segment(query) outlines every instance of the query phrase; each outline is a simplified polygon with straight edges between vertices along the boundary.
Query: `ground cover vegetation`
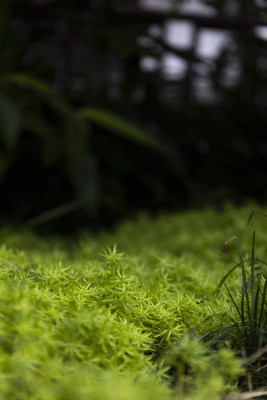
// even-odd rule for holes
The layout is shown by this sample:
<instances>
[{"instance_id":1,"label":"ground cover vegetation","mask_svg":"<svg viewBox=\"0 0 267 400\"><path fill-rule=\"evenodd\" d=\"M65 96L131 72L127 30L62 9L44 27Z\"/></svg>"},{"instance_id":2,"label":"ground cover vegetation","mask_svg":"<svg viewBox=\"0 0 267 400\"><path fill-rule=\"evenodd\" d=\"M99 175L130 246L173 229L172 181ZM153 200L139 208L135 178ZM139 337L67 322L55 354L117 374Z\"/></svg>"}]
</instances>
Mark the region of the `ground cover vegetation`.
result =
<instances>
[{"instance_id":1,"label":"ground cover vegetation","mask_svg":"<svg viewBox=\"0 0 267 400\"><path fill-rule=\"evenodd\" d=\"M246 223L253 210L258 210L254 203L237 209L229 205L219 212L212 209L171 214L152 219L143 213L134 221L121 223L114 232L92 237L85 232L77 239L40 239L30 232L1 230L0 271L1 276L0 291L0 395L1 399L38 399L42 400L67 399L120 400L173 399L203 400L248 398L265 394L266 370L265 352L266 348L266 238L267 219L261 214L255 212L247 227Z\"/></svg>"}]
</instances>

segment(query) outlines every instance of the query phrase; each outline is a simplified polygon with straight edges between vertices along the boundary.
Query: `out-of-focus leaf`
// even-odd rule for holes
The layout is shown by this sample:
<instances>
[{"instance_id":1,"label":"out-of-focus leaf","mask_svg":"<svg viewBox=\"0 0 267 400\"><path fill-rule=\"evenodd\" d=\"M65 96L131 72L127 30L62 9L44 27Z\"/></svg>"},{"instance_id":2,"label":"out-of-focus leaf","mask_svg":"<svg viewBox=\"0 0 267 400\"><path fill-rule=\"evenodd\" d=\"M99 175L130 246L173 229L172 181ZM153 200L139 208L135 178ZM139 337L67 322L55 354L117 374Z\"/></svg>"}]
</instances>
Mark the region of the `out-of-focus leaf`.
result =
<instances>
[{"instance_id":1,"label":"out-of-focus leaf","mask_svg":"<svg viewBox=\"0 0 267 400\"><path fill-rule=\"evenodd\" d=\"M49 94L52 92L51 91L50 87L40 80L27 75L21 74L9 74L4 77L5 81L12 83L17 84L40 93L45 94Z\"/></svg>"},{"instance_id":2,"label":"out-of-focus leaf","mask_svg":"<svg viewBox=\"0 0 267 400\"><path fill-rule=\"evenodd\" d=\"M105 110L94 108L82 108L77 114L78 118L82 120L87 119L93 123L102 127L124 138L135 142L143 146L149 147L154 149L158 151L162 151L161 144L155 139L150 137L147 133L131 124L123 119Z\"/></svg>"},{"instance_id":3,"label":"out-of-focus leaf","mask_svg":"<svg viewBox=\"0 0 267 400\"><path fill-rule=\"evenodd\" d=\"M78 199L73 201L72 201L53 208L46 211L32 218L24 223L20 226L20 229L31 229L36 227L51 220L53 220L58 218L75 211L81 208L85 205L85 199Z\"/></svg>"},{"instance_id":4,"label":"out-of-focus leaf","mask_svg":"<svg viewBox=\"0 0 267 400\"><path fill-rule=\"evenodd\" d=\"M43 115L39 113L33 112L31 110L28 112L24 112L22 119L22 125L24 129L25 129L34 135L41 138L46 138L51 136L53 131L52 125L45 119Z\"/></svg>"},{"instance_id":5,"label":"out-of-focus leaf","mask_svg":"<svg viewBox=\"0 0 267 400\"><path fill-rule=\"evenodd\" d=\"M62 148L62 135L58 134L56 126L51 124L48 120L42 113L35 110L30 109L25 111L22 118L22 126L24 130L30 133L41 140L40 145L40 155L42 164L45 168L60 163L62 159L62 154L64 150Z\"/></svg>"},{"instance_id":6,"label":"out-of-focus leaf","mask_svg":"<svg viewBox=\"0 0 267 400\"><path fill-rule=\"evenodd\" d=\"M0 137L8 149L11 150L15 145L20 131L20 127L21 111L19 106L7 97L0 95Z\"/></svg>"},{"instance_id":7,"label":"out-of-focus leaf","mask_svg":"<svg viewBox=\"0 0 267 400\"><path fill-rule=\"evenodd\" d=\"M0 174L8 170L8 169L12 163L13 159L14 158L6 154L6 152L1 152L0 150ZM0 177L1 179L1 175Z\"/></svg>"},{"instance_id":8,"label":"out-of-focus leaf","mask_svg":"<svg viewBox=\"0 0 267 400\"><path fill-rule=\"evenodd\" d=\"M55 93L53 91L45 82L34 77L22 74L9 74L4 77L4 79L6 82L21 86L26 89L31 90L40 96L44 100L45 100L48 105L58 113L69 119L75 117L74 113L72 109L66 101Z\"/></svg>"},{"instance_id":9,"label":"out-of-focus leaf","mask_svg":"<svg viewBox=\"0 0 267 400\"><path fill-rule=\"evenodd\" d=\"M97 211L98 195L98 187L97 164L96 159L93 155L89 154L82 160L75 165L72 166L70 173L71 178L75 193L78 198L83 198L85 202L85 208L89 216L95 216Z\"/></svg>"},{"instance_id":10,"label":"out-of-focus leaf","mask_svg":"<svg viewBox=\"0 0 267 400\"><path fill-rule=\"evenodd\" d=\"M10 74L5 77L5 81L21 86L26 89L31 90L43 101L47 104L52 111L56 114L61 122L62 127L61 128L62 152L64 152L68 163L75 163L79 160L84 157L88 150L88 145L87 138L83 131L81 123L73 109L64 98L54 93L48 85L42 81L33 77L21 74ZM37 126L34 127L32 122L31 128L35 128L35 133L44 134L45 129L48 132L45 125L36 130Z\"/></svg>"}]
</instances>

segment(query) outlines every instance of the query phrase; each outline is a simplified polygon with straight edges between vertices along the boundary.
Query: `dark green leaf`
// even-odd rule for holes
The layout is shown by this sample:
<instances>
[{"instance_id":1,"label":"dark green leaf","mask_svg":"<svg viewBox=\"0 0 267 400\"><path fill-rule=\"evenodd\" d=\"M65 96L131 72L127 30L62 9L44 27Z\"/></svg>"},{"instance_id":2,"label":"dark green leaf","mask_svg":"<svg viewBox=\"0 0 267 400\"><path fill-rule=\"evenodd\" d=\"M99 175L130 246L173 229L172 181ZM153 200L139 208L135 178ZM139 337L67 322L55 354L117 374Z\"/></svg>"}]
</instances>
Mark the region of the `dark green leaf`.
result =
<instances>
[{"instance_id":1,"label":"dark green leaf","mask_svg":"<svg viewBox=\"0 0 267 400\"><path fill-rule=\"evenodd\" d=\"M5 76L5 81L23 86L24 88L31 89L37 92L44 94L50 94L51 90L48 85L43 82L40 80L27 75L21 74L9 74Z\"/></svg>"},{"instance_id":2,"label":"dark green leaf","mask_svg":"<svg viewBox=\"0 0 267 400\"><path fill-rule=\"evenodd\" d=\"M60 129L62 142L61 147L66 159L68 163L75 163L79 160L84 157L88 149L88 144L87 137L83 131L81 122L77 117L73 109L64 98L54 93L48 85L42 81L33 77L21 74L10 74L5 77L5 81L18 85L25 89L33 91L35 95L48 105L48 107L56 114L61 125L58 129ZM32 119L31 121L28 121L31 130L34 130L35 134L42 135L48 135L48 124L46 121L43 127L41 123L39 128Z\"/></svg>"},{"instance_id":3,"label":"dark green leaf","mask_svg":"<svg viewBox=\"0 0 267 400\"><path fill-rule=\"evenodd\" d=\"M82 108L77 114L78 118L82 120L87 119L95 124L100 126L124 138L135 142L143 146L149 147L157 150L162 152L161 144L155 139L150 137L147 133L131 124L123 119L107 111L101 109L93 108Z\"/></svg>"},{"instance_id":4,"label":"dark green leaf","mask_svg":"<svg viewBox=\"0 0 267 400\"><path fill-rule=\"evenodd\" d=\"M31 109L30 112L24 112L22 122L23 127L28 131L34 135L41 138L46 138L50 137L53 131L52 125L47 121L41 113L34 112L33 113Z\"/></svg>"},{"instance_id":5,"label":"dark green leaf","mask_svg":"<svg viewBox=\"0 0 267 400\"><path fill-rule=\"evenodd\" d=\"M53 208L46 211L32 218L24 223L20 228L23 229L31 229L49 221L53 220L82 208L85 204L85 200L83 199L78 199L73 201L72 201Z\"/></svg>"},{"instance_id":6,"label":"dark green leaf","mask_svg":"<svg viewBox=\"0 0 267 400\"><path fill-rule=\"evenodd\" d=\"M61 97L54 93L52 89L43 81L31 76L22 74L10 74L5 76L4 80L9 83L11 83L20 86L21 88L31 90L47 103L51 108L59 114L67 118L74 118L74 114L72 109L66 101Z\"/></svg>"},{"instance_id":7,"label":"dark green leaf","mask_svg":"<svg viewBox=\"0 0 267 400\"><path fill-rule=\"evenodd\" d=\"M19 106L14 102L8 98L0 94L0 136L2 140L6 146L9 150L13 149L15 145L20 131L20 127L21 111Z\"/></svg>"},{"instance_id":8,"label":"dark green leaf","mask_svg":"<svg viewBox=\"0 0 267 400\"><path fill-rule=\"evenodd\" d=\"M70 173L72 182L76 196L85 200L85 209L89 215L94 216L97 210L98 191L98 187L97 164L96 159L93 155L89 155L82 160L71 167Z\"/></svg>"}]
</instances>

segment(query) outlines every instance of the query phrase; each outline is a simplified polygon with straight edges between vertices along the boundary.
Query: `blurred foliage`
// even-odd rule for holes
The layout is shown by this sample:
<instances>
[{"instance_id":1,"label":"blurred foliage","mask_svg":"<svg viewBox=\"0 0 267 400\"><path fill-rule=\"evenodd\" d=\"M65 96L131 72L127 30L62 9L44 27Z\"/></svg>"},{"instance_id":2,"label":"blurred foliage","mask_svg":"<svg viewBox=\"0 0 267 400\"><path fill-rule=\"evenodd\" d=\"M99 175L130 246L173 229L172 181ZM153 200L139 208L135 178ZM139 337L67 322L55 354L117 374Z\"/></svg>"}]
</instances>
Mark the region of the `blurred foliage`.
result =
<instances>
[{"instance_id":1,"label":"blurred foliage","mask_svg":"<svg viewBox=\"0 0 267 400\"><path fill-rule=\"evenodd\" d=\"M184 2L170 0L170 14L161 11L156 13L138 8L141 2L115 0L67 1L63 3L57 0L1 0L0 20L0 203L2 219L36 226L46 221L53 221L50 228L70 231L86 223L94 231L145 208L152 210L173 209L210 203L220 204L229 199L239 202L252 197L260 201L266 200L265 175L267 148L266 129L267 90L267 41L257 33L257 20L261 26L266 18L266 3L250 1L242 3L236 0L207 2L216 16L195 21L195 39L206 26L216 29L226 29L230 39L213 60L199 57L194 40L191 48L184 50L170 44L164 33ZM163 67L165 54L171 54L186 63L186 73L181 77L167 75ZM147 68L148 62L155 67Z\"/></svg>"}]
</instances>

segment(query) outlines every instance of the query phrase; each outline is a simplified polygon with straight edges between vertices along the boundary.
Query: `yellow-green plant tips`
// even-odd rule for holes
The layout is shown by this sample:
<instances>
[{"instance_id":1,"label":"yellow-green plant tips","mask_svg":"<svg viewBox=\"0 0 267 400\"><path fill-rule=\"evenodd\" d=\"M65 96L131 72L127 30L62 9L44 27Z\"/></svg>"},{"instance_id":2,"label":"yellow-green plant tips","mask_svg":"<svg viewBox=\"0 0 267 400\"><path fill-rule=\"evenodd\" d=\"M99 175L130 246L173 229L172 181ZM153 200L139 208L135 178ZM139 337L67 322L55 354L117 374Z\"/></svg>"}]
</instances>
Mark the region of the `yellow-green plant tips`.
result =
<instances>
[{"instance_id":1,"label":"yellow-green plant tips","mask_svg":"<svg viewBox=\"0 0 267 400\"><path fill-rule=\"evenodd\" d=\"M250 389L243 383L249 371L253 390L261 389L265 375L264 368L254 381L254 367L265 355L254 353L266 345L266 295L265 264L258 261L266 259L266 237L267 219L258 215L247 227L246 222L255 204L237 209L228 205L219 212L212 209L173 214L152 219L143 214L133 222L125 222L112 233L93 238L84 234L75 242L69 239L41 239L28 232L17 233L4 230L0 231L0 398L22 400L86 399L101 400L160 400L181 399L190 400L223 399L227 392ZM223 245L232 236L238 237L240 253L231 245ZM256 347L242 338L256 340ZM252 329L256 337L249 336Z\"/></svg>"}]
</instances>

